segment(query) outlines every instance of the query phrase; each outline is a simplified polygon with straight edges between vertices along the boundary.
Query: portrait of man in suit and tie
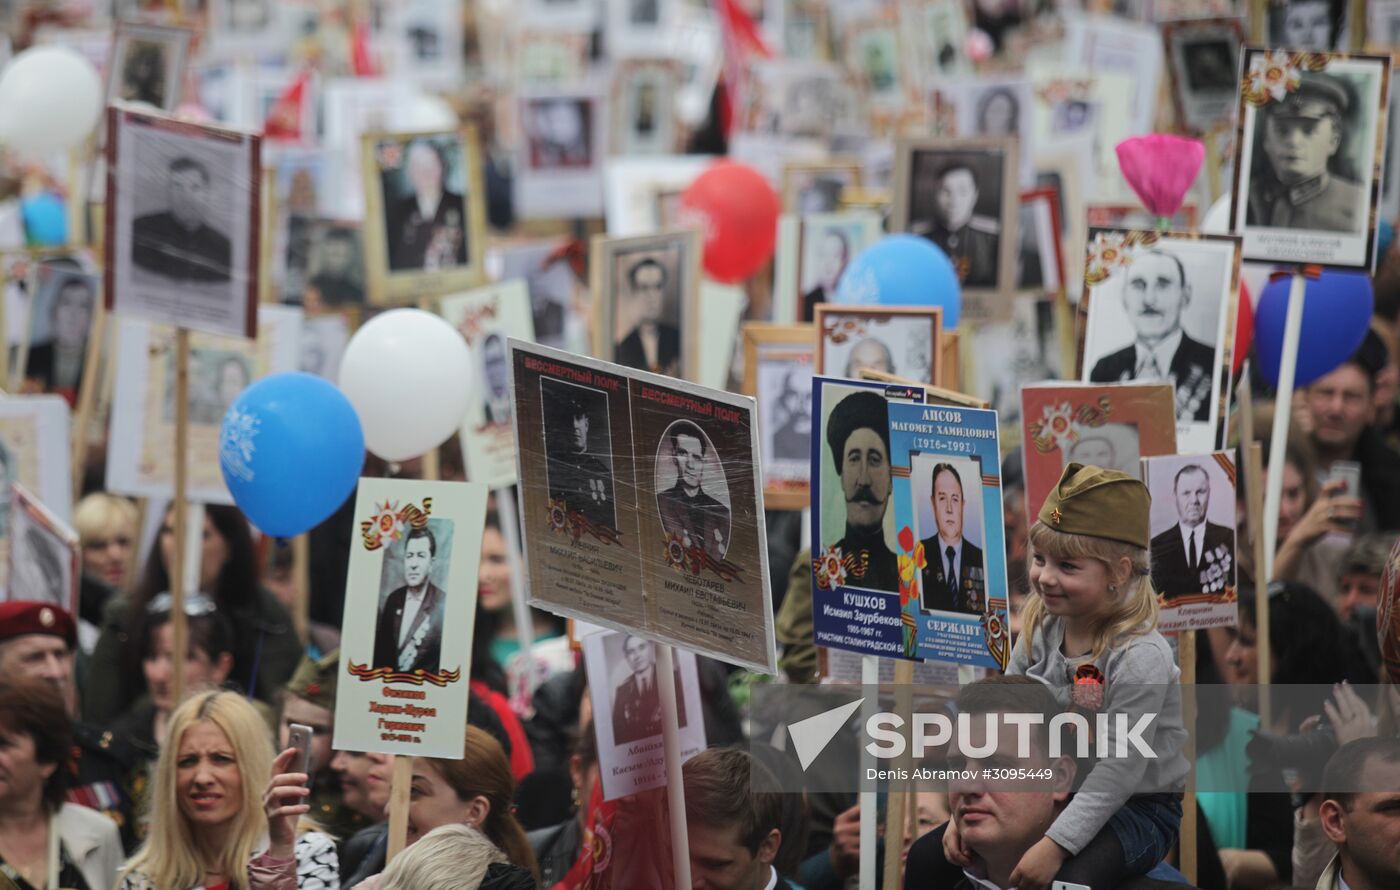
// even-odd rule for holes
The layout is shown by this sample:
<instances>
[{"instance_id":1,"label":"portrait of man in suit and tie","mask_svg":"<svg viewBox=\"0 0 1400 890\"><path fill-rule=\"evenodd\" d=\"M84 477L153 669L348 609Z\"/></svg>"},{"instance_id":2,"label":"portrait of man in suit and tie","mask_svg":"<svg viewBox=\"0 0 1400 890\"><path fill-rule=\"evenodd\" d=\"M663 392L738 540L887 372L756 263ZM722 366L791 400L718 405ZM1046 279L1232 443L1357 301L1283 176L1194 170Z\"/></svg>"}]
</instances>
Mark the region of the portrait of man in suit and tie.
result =
<instances>
[{"instance_id":1,"label":"portrait of man in suit and tie","mask_svg":"<svg viewBox=\"0 0 1400 890\"><path fill-rule=\"evenodd\" d=\"M469 258L468 229L464 194L449 189L449 153L433 141L426 138L415 138L407 143L402 166L385 167L381 172L385 196L384 207L390 272L410 270L435 270L468 264Z\"/></svg>"},{"instance_id":2,"label":"portrait of man in suit and tie","mask_svg":"<svg viewBox=\"0 0 1400 890\"><path fill-rule=\"evenodd\" d=\"M385 572L385 579L402 577L403 584L390 592L381 605L376 626L373 667L387 667L399 672L421 671L432 673L440 671L444 611L447 594L432 581L438 553L438 542L434 531L426 526L408 531L397 555L401 560L401 575ZM394 554L388 553L385 560L393 558ZM445 565L439 576L445 576Z\"/></svg>"},{"instance_id":3,"label":"portrait of man in suit and tie","mask_svg":"<svg viewBox=\"0 0 1400 890\"><path fill-rule=\"evenodd\" d=\"M967 498L961 474L952 462L939 462L933 466L930 476L931 489L930 502L936 533L921 540L927 562L921 577L921 608L933 611L952 611L976 614L985 610L985 569L983 551L969 539L968 533L982 530L965 527L965 512Z\"/></svg>"},{"instance_id":4,"label":"portrait of man in suit and tie","mask_svg":"<svg viewBox=\"0 0 1400 890\"><path fill-rule=\"evenodd\" d=\"M1122 277L1121 307L1132 333L1132 342L1095 359L1086 354L1085 365L1091 368L1088 381L1097 383L1140 382L1171 382L1175 388L1178 422L1206 422L1210 419L1212 387L1215 379L1216 347L1189 336L1182 325L1185 313L1197 297L1188 278L1187 269L1181 258L1160 247L1137 251L1125 273L1118 273L1114 278ZM1221 304L1221 294L1201 294L1200 299L1209 300L1214 308ZM1089 326L1094 329L1097 313L1091 301ZM1103 341L1121 339L1106 335Z\"/></svg>"},{"instance_id":5,"label":"portrait of man in suit and tie","mask_svg":"<svg viewBox=\"0 0 1400 890\"><path fill-rule=\"evenodd\" d=\"M1203 462L1190 462L1183 465L1171 476L1171 495L1177 522L1154 536L1151 541L1151 566L1153 587L1170 603L1177 597L1195 594L1220 592L1233 583L1235 558L1235 532L1232 528L1209 521L1212 487L1212 473ZM1225 491L1220 494L1233 508L1233 492ZM1154 500L1166 500L1167 491L1154 491ZM1155 474L1149 469L1149 482Z\"/></svg>"},{"instance_id":6,"label":"portrait of man in suit and tie","mask_svg":"<svg viewBox=\"0 0 1400 890\"><path fill-rule=\"evenodd\" d=\"M660 699L657 685L654 643L629 634L621 637L621 649L629 672L625 680L614 687L612 714L613 742L618 745L631 743L658 736L662 733ZM686 726L684 699L680 683L680 674L677 668L673 678L676 688L678 727Z\"/></svg>"},{"instance_id":7,"label":"portrait of man in suit and tie","mask_svg":"<svg viewBox=\"0 0 1400 890\"><path fill-rule=\"evenodd\" d=\"M509 392L507 359L505 342L500 333L490 332L482 339L481 354L483 377L486 387L483 409L484 413L483 423L487 426L511 424L512 415L512 400Z\"/></svg>"}]
</instances>

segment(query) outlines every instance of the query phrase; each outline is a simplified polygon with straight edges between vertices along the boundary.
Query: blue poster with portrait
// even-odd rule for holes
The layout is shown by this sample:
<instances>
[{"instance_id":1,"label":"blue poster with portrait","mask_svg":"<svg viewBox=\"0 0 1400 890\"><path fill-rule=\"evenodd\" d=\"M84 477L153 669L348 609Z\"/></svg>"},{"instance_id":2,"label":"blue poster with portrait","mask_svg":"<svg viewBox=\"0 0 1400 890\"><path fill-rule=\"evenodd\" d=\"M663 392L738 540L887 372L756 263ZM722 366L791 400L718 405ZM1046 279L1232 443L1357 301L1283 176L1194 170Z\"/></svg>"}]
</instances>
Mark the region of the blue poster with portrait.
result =
<instances>
[{"instance_id":1,"label":"blue poster with portrait","mask_svg":"<svg viewBox=\"0 0 1400 890\"><path fill-rule=\"evenodd\" d=\"M814 643L819 646L891 658L913 658L912 649L906 645L901 603L907 580L900 572L907 569L896 556L899 546L892 499L890 411L897 406L924 401L923 387L817 376L813 378L813 418L817 425L812 440L811 462Z\"/></svg>"},{"instance_id":2,"label":"blue poster with portrait","mask_svg":"<svg viewBox=\"0 0 1400 890\"><path fill-rule=\"evenodd\" d=\"M889 434L896 554L901 580L899 601L904 657L962 663L1003 670L1009 660L1010 642L998 424L996 411L962 406L891 404L889 408Z\"/></svg>"}]
</instances>

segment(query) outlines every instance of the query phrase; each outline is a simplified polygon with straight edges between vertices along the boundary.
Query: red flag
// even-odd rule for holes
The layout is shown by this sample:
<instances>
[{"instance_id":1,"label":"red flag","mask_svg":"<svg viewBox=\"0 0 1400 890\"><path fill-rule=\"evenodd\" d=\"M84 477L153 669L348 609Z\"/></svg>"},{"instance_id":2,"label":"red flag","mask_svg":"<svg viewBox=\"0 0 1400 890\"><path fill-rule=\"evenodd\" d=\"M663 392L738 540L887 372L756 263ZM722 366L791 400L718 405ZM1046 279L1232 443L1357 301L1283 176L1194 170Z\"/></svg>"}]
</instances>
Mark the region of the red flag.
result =
<instances>
[{"instance_id":1,"label":"red flag","mask_svg":"<svg viewBox=\"0 0 1400 890\"><path fill-rule=\"evenodd\" d=\"M268 112L264 125L264 137L271 139L294 141L300 141L310 136L302 132L302 123L305 118L308 85L310 80L310 69L304 69L288 87L278 97Z\"/></svg>"},{"instance_id":2,"label":"red flag","mask_svg":"<svg viewBox=\"0 0 1400 890\"><path fill-rule=\"evenodd\" d=\"M579 858L567 874L549 890L673 890L674 884L665 789L646 791L609 801L603 801L601 779L594 784L590 797Z\"/></svg>"},{"instance_id":3,"label":"red flag","mask_svg":"<svg viewBox=\"0 0 1400 890\"><path fill-rule=\"evenodd\" d=\"M370 30L368 24L363 21L357 21L352 29L351 62L354 75L361 77L372 77L378 74L379 70L370 48Z\"/></svg>"},{"instance_id":4,"label":"red flag","mask_svg":"<svg viewBox=\"0 0 1400 890\"><path fill-rule=\"evenodd\" d=\"M720 21L724 44L724 63L721 81L721 101L720 105L721 123L726 133L732 132L735 116L742 108L742 96L747 87L747 66L753 57L768 58L773 56L772 50L768 47L752 17L733 0L718 0L716 7Z\"/></svg>"}]
</instances>

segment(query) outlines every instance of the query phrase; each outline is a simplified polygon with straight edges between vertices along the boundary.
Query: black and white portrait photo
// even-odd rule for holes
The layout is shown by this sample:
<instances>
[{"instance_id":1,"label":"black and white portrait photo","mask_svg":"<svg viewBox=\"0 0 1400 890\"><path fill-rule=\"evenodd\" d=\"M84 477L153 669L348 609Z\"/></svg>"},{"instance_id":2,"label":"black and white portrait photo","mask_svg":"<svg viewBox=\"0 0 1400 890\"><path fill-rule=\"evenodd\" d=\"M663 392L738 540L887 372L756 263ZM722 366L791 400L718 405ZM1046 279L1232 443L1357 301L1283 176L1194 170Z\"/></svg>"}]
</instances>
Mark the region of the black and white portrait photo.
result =
<instances>
[{"instance_id":1,"label":"black and white portrait photo","mask_svg":"<svg viewBox=\"0 0 1400 890\"><path fill-rule=\"evenodd\" d=\"M1016 137L1021 135L1023 124L1024 90L1020 84L998 84L980 89L971 100L973 129L971 133L975 135L997 137Z\"/></svg>"},{"instance_id":2,"label":"black and white portrait photo","mask_svg":"<svg viewBox=\"0 0 1400 890\"><path fill-rule=\"evenodd\" d=\"M549 498L562 502L569 513L579 513L596 525L609 528L618 528L613 484L608 395L605 391L542 377L540 383Z\"/></svg>"},{"instance_id":3,"label":"black and white portrait photo","mask_svg":"<svg viewBox=\"0 0 1400 890\"><path fill-rule=\"evenodd\" d=\"M40 266L37 291L30 307L30 337L24 372L25 379L38 385L46 392L57 392L74 401L81 382L89 348L89 335L98 303L99 279L73 259L56 258Z\"/></svg>"},{"instance_id":4,"label":"black and white portrait photo","mask_svg":"<svg viewBox=\"0 0 1400 890\"><path fill-rule=\"evenodd\" d=\"M1267 46L1297 50L1317 50L1321 51L1344 50L1350 47L1348 0L1266 0Z\"/></svg>"},{"instance_id":5,"label":"black and white portrait photo","mask_svg":"<svg viewBox=\"0 0 1400 890\"><path fill-rule=\"evenodd\" d=\"M666 60L656 59L621 60L615 67L610 120L613 131L611 141L614 152L625 155L656 155L669 154L676 150L681 132L675 108L681 73L679 66Z\"/></svg>"},{"instance_id":6,"label":"black and white portrait photo","mask_svg":"<svg viewBox=\"0 0 1400 890\"><path fill-rule=\"evenodd\" d=\"M558 253L558 245L552 242L542 242L502 248L500 252L502 264L502 280L523 279L528 287L536 343L569 349L576 334L573 329L581 326L574 314L574 297L577 281L567 261Z\"/></svg>"},{"instance_id":7,"label":"black and white portrait photo","mask_svg":"<svg viewBox=\"0 0 1400 890\"><path fill-rule=\"evenodd\" d=\"M355 223L337 220L318 219L310 221L309 242L303 301L308 308L335 308L364 305L366 298L365 269L361 228Z\"/></svg>"},{"instance_id":8,"label":"black and white portrait photo","mask_svg":"<svg viewBox=\"0 0 1400 890\"><path fill-rule=\"evenodd\" d=\"M430 519L423 526L406 528L401 539L385 546L380 584L380 602L374 641L372 668L388 667L397 672L423 671L436 674L442 666L442 641L446 600L445 583L450 571L453 526L452 520Z\"/></svg>"},{"instance_id":9,"label":"black and white portrait photo","mask_svg":"<svg viewBox=\"0 0 1400 890\"><path fill-rule=\"evenodd\" d=\"M603 295L595 309L608 321L602 329L609 335L600 354L623 366L678 377L684 376L687 366L686 324L697 283L695 267L699 257L698 232L688 231L621 239L594 239L594 258L600 284L593 292Z\"/></svg>"},{"instance_id":10,"label":"black and white portrait photo","mask_svg":"<svg viewBox=\"0 0 1400 890\"><path fill-rule=\"evenodd\" d=\"M484 208L474 133L453 131L412 135L366 134L361 154L366 164L365 181L368 196L365 235L369 264L370 299L375 303L420 296L426 287L441 290L474 284L480 266L484 235Z\"/></svg>"},{"instance_id":11,"label":"black and white portrait photo","mask_svg":"<svg viewBox=\"0 0 1400 890\"><path fill-rule=\"evenodd\" d=\"M1239 52L1244 39L1244 30L1238 19L1194 19L1167 23L1162 29L1171 76L1170 80L1177 114L1192 132L1205 133L1229 118L1233 114L1239 89Z\"/></svg>"},{"instance_id":12,"label":"black and white portrait photo","mask_svg":"<svg viewBox=\"0 0 1400 890\"><path fill-rule=\"evenodd\" d=\"M526 150L530 168L536 170L585 169L594 165L594 103L587 98L570 96L547 96L526 100L524 107L523 127L526 139Z\"/></svg>"},{"instance_id":13,"label":"black and white portrait photo","mask_svg":"<svg viewBox=\"0 0 1400 890\"><path fill-rule=\"evenodd\" d=\"M60 521L24 487L16 485L13 489L9 519L9 572L7 586L9 598L37 601L71 610L76 606L78 546L77 533Z\"/></svg>"},{"instance_id":14,"label":"black and white portrait photo","mask_svg":"<svg viewBox=\"0 0 1400 890\"><path fill-rule=\"evenodd\" d=\"M171 111L181 102L183 81L191 34L188 29L127 22L120 22L116 28L108 76L107 101L119 100L144 103L163 111Z\"/></svg>"},{"instance_id":15,"label":"black and white portrait photo","mask_svg":"<svg viewBox=\"0 0 1400 890\"><path fill-rule=\"evenodd\" d=\"M986 568L982 545L986 543L982 513L982 476L978 463L967 458L930 454L916 454L911 457L910 480L915 509L916 535L923 547L926 561L920 580L921 609L932 611L946 611L979 614L986 609Z\"/></svg>"},{"instance_id":16,"label":"black and white portrait photo","mask_svg":"<svg viewBox=\"0 0 1400 890\"><path fill-rule=\"evenodd\" d=\"M1141 450L1139 429L1136 424L1118 423L1106 423L1101 426L1081 428L1064 451L1064 465L1074 462L1123 472L1134 476L1138 475Z\"/></svg>"},{"instance_id":17,"label":"black and white portrait photo","mask_svg":"<svg viewBox=\"0 0 1400 890\"><path fill-rule=\"evenodd\" d=\"M1017 200L1017 156L1013 141L1004 139L997 141L948 143L938 146L901 142L896 159L895 205L891 224L893 229L921 235L940 247L952 262L965 290L995 291L1011 287Z\"/></svg>"},{"instance_id":18,"label":"black and white portrait photo","mask_svg":"<svg viewBox=\"0 0 1400 890\"><path fill-rule=\"evenodd\" d=\"M228 409L237 398L253 381L253 360L243 352L230 349L197 345L191 347L189 372L190 386L189 418L191 423L216 426L221 423ZM163 419L172 423L175 418L175 397L174 386L166 388ZM174 356L172 352L166 357L167 380L175 381Z\"/></svg>"},{"instance_id":19,"label":"black and white portrait photo","mask_svg":"<svg viewBox=\"0 0 1400 890\"><path fill-rule=\"evenodd\" d=\"M661 705L657 686L655 644L644 638L625 634L616 636L620 646L610 645L607 650L611 661L616 661L609 673L612 684L612 707L611 718L614 744L627 744L662 735ZM685 698L681 689L680 669L676 666L673 679L676 689L678 726L684 727L686 723L684 706Z\"/></svg>"},{"instance_id":20,"label":"black and white portrait photo","mask_svg":"<svg viewBox=\"0 0 1400 890\"><path fill-rule=\"evenodd\" d=\"M1087 318L1083 361L1084 381L1098 383L1141 382L1171 382L1175 389L1179 440L1184 450L1208 449L1213 438L1224 371L1219 345L1230 341L1238 291L1239 243L1230 237L1164 237L1152 243L1124 243L1125 233L1096 229L1090 245L1090 277L1086 278ZM1118 249L1124 259L1101 280L1094 281L1095 258Z\"/></svg>"},{"instance_id":21,"label":"black and white portrait photo","mask_svg":"<svg viewBox=\"0 0 1400 890\"><path fill-rule=\"evenodd\" d=\"M816 308L815 317L818 339L817 371L824 374L859 379L861 369L869 369L923 383L933 383L938 368L941 315L937 309L843 306L824 304Z\"/></svg>"},{"instance_id":22,"label":"black and white portrait photo","mask_svg":"<svg viewBox=\"0 0 1400 890\"><path fill-rule=\"evenodd\" d=\"M757 374L758 400L765 441L763 452L772 464L799 463L805 479L806 465L810 459L812 423L811 408L812 378L812 358L809 352L795 356L791 348L771 348L766 350L760 346Z\"/></svg>"},{"instance_id":23,"label":"black and white portrait photo","mask_svg":"<svg viewBox=\"0 0 1400 890\"><path fill-rule=\"evenodd\" d=\"M698 424L688 420L677 420L667 427L657 447L655 478L658 514L665 534L676 537L685 549L700 548L715 560L722 560L728 551L731 538L731 516L729 492L724 469L708 436Z\"/></svg>"},{"instance_id":24,"label":"black and white portrait photo","mask_svg":"<svg viewBox=\"0 0 1400 890\"><path fill-rule=\"evenodd\" d=\"M1172 458L1175 472L1166 472L1168 460L1151 458L1153 509L1151 557L1153 587L1170 603L1176 598L1193 594L1222 592L1228 584L1232 584L1235 559L1235 489L1230 479L1211 455L1198 455L1187 458ZM1161 504L1169 504L1170 508L1160 509Z\"/></svg>"},{"instance_id":25,"label":"black and white portrait photo","mask_svg":"<svg viewBox=\"0 0 1400 890\"><path fill-rule=\"evenodd\" d=\"M830 214L807 219L800 223L798 243L798 274L799 320L806 323L813 320L815 307L832 299L843 274L852 258L871 244L879 232L872 232L866 214Z\"/></svg>"},{"instance_id":26,"label":"black and white portrait photo","mask_svg":"<svg viewBox=\"0 0 1400 890\"><path fill-rule=\"evenodd\" d=\"M1246 260L1301 262L1351 268L1370 268L1374 246L1372 237L1381 147L1377 136L1385 126L1386 110L1380 102L1390 75L1390 58L1375 56L1326 57L1321 71L1290 69L1286 55L1248 48L1245 52L1245 75L1240 105L1241 124L1232 208L1233 229L1243 235ZM1270 88L1266 80L1278 72L1287 75L1283 83Z\"/></svg>"},{"instance_id":27,"label":"black and white portrait photo","mask_svg":"<svg viewBox=\"0 0 1400 890\"><path fill-rule=\"evenodd\" d=\"M114 175L109 178L108 211L114 227L107 241L107 302L112 309L208 332L253 337L258 285L255 273L258 226L260 137L113 107L108 114L114 130L109 139Z\"/></svg>"},{"instance_id":28,"label":"black and white portrait photo","mask_svg":"<svg viewBox=\"0 0 1400 890\"><path fill-rule=\"evenodd\" d=\"M803 216L835 212L840 209L842 193L847 188L861 186L861 176L858 162L843 163L789 163L783 167L783 188L784 202L788 211Z\"/></svg>"}]
</instances>

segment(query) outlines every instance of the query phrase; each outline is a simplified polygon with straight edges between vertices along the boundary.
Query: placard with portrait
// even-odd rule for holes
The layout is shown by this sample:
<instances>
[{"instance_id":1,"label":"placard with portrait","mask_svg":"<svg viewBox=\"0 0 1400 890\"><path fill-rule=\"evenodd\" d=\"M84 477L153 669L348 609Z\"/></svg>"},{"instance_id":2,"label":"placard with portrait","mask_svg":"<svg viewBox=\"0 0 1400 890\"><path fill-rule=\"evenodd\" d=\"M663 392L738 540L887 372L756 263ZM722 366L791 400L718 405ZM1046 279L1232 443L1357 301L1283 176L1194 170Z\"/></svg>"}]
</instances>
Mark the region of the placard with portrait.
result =
<instances>
[{"instance_id":1,"label":"placard with portrait","mask_svg":"<svg viewBox=\"0 0 1400 890\"><path fill-rule=\"evenodd\" d=\"M0 591L0 601L13 591L15 598L41 602L67 610L70 615L77 616L79 605L80 552L78 534L20 482L12 482L8 531L9 557L5 591Z\"/></svg>"},{"instance_id":2,"label":"placard with portrait","mask_svg":"<svg viewBox=\"0 0 1400 890\"><path fill-rule=\"evenodd\" d=\"M744 354L743 392L756 398L763 460L764 497L767 508L781 510L806 508L810 502L809 476L812 427L811 390L816 348L815 326L808 324L781 325L747 321L742 327Z\"/></svg>"},{"instance_id":3,"label":"placard with portrait","mask_svg":"<svg viewBox=\"0 0 1400 890\"><path fill-rule=\"evenodd\" d=\"M443 294L479 283L483 274L485 243L485 199L478 142L473 129L408 133L366 133L361 146L366 197L365 240L370 303L384 305Z\"/></svg>"},{"instance_id":4,"label":"placard with portrait","mask_svg":"<svg viewBox=\"0 0 1400 890\"><path fill-rule=\"evenodd\" d=\"M838 284L849 262L863 250L876 242L883 234L882 220L878 213L866 210L851 210L800 216L790 213L780 217L774 275L773 318L781 322L810 322L814 320L815 307L834 298Z\"/></svg>"},{"instance_id":5,"label":"placard with portrait","mask_svg":"<svg viewBox=\"0 0 1400 890\"><path fill-rule=\"evenodd\" d=\"M855 379L864 367L920 383L936 383L941 365L942 310L938 307L892 307L821 304L816 307L814 316L817 338L816 373Z\"/></svg>"},{"instance_id":6,"label":"placard with portrait","mask_svg":"<svg viewBox=\"0 0 1400 890\"><path fill-rule=\"evenodd\" d=\"M1220 451L1197 454L1142 458L1142 477L1150 492L1151 577L1160 605L1158 628L1163 632L1233 626L1238 623L1236 509L1238 480L1233 451Z\"/></svg>"},{"instance_id":7,"label":"placard with portrait","mask_svg":"<svg viewBox=\"0 0 1400 890\"><path fill-rule=\"evenodd\" d=\"M0 596L6 588L5 582L9 567L10 521L13 506L12 483L18 482L51 507L56 516L63 522L71 521L72 490L70 412L68 404L57 395L25 395L0 398Z\"/></svg>"},{"instance_id":8,"label":"placard with portrait","mask_svg":"<svg viewBox=\"0 0 1400 890\"><path fill-rule=\"evenodd\" d=\"M699 230L686 229L651 235L626 238L594 237L590 265L594 303L594 356L625 366L673 377L693 379L697 369L697 341L698 319L696 306L702 245Z\"/></svg>"},{"instance_id":9,"label":"placard with portrait","mask_svg":"<svg viewBox=\"0 0 1400 890\"><path fill-rule=\"evenodd\" d=\"M1176 116L1182 128L1195 134L1204 134L1221 122L1229 120L1234 110L1238 91L1239 57L1244 38L1243 28L1238 18L1194 19L1164 23L1162 30Z\"/></svg>"}]
</instances>

